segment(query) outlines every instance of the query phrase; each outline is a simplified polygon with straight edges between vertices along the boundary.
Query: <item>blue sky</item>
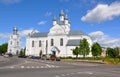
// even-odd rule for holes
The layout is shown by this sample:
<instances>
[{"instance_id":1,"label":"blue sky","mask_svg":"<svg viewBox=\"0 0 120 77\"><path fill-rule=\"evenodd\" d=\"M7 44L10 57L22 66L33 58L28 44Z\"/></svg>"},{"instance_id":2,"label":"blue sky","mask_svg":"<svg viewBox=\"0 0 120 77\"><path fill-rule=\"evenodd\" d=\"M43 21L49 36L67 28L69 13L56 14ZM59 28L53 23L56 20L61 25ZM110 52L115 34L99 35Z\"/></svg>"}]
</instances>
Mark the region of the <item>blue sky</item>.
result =
<instances>
[{"instance_id":1,"label":"blue sky","mask_svg":"<svg viewBox=\"0 0 120 77\"><path fill-rule=\"evenodd\" d=\"M58 16L56 17L59 18L59 14L61 9L64 10L65 14L68 14L71 24L71 30L80 30L90 35L92 38L94 42L98 42L103 46L112 46L110 47L120 46L120 4L120 0L0 0L0 40L0 44L2 44L8 41L10 33L12 33L13 27L16 26L19 30L20 34L22 38L22 46L25 46L25 36L34 29L35 30L42 32L48 32L49 30L52 26L52 20L54 16Z\"/></svg>"}]
</instances>

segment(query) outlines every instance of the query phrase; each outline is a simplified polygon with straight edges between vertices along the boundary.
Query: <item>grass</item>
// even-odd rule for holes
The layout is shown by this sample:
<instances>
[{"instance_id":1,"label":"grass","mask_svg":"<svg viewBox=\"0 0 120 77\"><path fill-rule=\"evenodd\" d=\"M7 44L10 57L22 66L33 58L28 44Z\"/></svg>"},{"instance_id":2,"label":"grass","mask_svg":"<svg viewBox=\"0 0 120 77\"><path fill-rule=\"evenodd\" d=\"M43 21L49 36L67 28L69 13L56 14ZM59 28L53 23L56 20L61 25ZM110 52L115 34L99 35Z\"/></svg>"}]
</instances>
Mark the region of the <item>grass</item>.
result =
<instances>
[{"instance_id":1,"label":"grass","mask_svg":"<svg viewBox=\"0 0 120 77\"><path fill-rule=\"evenodd\" d=\"M61 57L61 59L65 59L78 60L102 60L104 58L98 57L96 58L92 57L80 58L82 57L77 58L73 57Z\"/></svg>"},{"instance_id":2,"label":"grass","mask_svg":"<svg viewBox=\"0 0 120 77\"><path fill-rule=\"evenodd\" d=\"M119 65L120 64L120 60L117 58L113 59L115 58L104 57L106 58L98 57L96 58L92 57L80 58L76 58L78 59L71 57L62 57L60 58L64 61L79 61L79 60L83 61L81 60L85 61L94 63L95 61L95 63L99 62L97 63L101 62L102 63L103 62L109 64L118 64Z\"/></svg>"},{"instance_id":3,"label":"grass","mask_svg":"<svg viewBox=\"0 0 120 77\"><path fill-rule=\"evenodd\" d=\"M120 64L119 58L111 58L107 57L103 60L109 64Z\"/></svg>"}]
</instances>

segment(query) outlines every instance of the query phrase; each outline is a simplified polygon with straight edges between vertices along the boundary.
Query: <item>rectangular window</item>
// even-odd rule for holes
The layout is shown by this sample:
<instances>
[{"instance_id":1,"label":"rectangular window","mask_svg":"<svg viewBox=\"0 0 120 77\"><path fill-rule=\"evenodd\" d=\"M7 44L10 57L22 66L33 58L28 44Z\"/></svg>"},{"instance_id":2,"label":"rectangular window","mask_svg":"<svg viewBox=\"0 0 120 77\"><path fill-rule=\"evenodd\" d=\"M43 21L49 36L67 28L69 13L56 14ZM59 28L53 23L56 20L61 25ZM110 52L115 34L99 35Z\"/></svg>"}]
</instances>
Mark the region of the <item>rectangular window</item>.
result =
<instances>
[{"instance_id":1,"label":"rectangular window","mask_svg":"<svg viewBox=\"0 0 120 77\"><path fill-rule=\"evenodd\" d=\"M51 40L51 46L55 45L54 44L54 40L52 38Z\"/></svg>"},{"instance_id":2,"label":"rectangular window","mask_svg":"<svg viewBox=\"0 0 120 77\"><path fill-rule=\"evenodd\" d=\"M32 47L34 47L34 41L32 41Z\"/></svg>"},{"instance_id":3,"label":"rectangular window","mask_svg":"<svg viewBox=\"0 0 120 77\"><path fill-rule=\"evenodd\" d=\"M63 46L63 38L61 38L60 41L60 46Z\"/></svg>"},{"instance_id":4,"label":"rectangular window","mask_svg":"<svg viewBox=\"0 0 120 77\"><path fill-rule=\"evenodd\" d=\"M39 47L41 47L41 39L39 42Z\"/></svg>"}]
</instances>

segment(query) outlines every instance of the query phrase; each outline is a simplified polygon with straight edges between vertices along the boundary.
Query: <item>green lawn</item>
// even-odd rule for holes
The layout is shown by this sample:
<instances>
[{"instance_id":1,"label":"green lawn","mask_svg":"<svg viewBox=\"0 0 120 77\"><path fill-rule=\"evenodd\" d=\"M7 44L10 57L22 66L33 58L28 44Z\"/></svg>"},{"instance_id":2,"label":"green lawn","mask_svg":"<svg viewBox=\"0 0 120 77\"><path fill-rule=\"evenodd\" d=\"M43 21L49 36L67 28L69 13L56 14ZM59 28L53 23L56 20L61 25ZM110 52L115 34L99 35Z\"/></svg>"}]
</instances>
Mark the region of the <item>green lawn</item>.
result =
<instances>
[{"instance_id":1,"label":"green lawn","mask_svg":"<svg viewBox=\"0 0 120 77\"><path fill-rule=\"evenodd\" d=\"M120 59L118 58L114 58L116 59L107 57L106 58L96 57L98 58L91 57L83 58L79 58L75 59L77 58L67 57L62 58L64 57L60 58L64 61L85 61L98 63L96 62L100 63L99 62L103 63L101 62L108 64L120 64Z\"/></svg>"},{"instance_id":2,"label":"green lawn","mask_svg":"<svg viewBox=\"0 0 120 77\"><path fill-rule=\"evenodd\" d=\"M109 63L107 64L120 64L120 59L118 58L113 59L115 58L109 58L108 57L104 58L104 61Z\"/></svg>"}]
</instances>

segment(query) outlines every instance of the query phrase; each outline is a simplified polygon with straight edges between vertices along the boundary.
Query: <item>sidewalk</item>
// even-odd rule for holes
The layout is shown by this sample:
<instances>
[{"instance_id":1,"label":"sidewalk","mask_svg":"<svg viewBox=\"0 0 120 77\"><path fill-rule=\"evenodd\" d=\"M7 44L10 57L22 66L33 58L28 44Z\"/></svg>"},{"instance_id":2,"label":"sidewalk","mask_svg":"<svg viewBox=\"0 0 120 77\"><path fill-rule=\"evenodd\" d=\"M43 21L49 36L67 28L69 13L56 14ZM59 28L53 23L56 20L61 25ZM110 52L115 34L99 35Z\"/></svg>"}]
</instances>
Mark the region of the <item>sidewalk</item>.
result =
<instances>
[{"instance_id":1,"label":"sidewalk","mask_svg":"<svg viewBox=\"0 0 120 77\"><path fill-rule=\"evenodd\" d=\"M107 64L101 60L74 60L70 59L70 60L65 59L67 60L63 59L62 61L73 62L77 62L90 63L94 63L103 64Z\"/></svg>"}]
</instances>

